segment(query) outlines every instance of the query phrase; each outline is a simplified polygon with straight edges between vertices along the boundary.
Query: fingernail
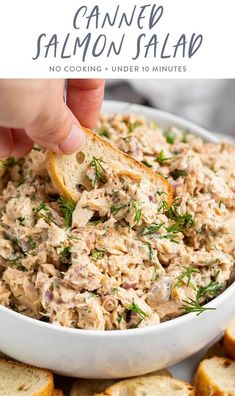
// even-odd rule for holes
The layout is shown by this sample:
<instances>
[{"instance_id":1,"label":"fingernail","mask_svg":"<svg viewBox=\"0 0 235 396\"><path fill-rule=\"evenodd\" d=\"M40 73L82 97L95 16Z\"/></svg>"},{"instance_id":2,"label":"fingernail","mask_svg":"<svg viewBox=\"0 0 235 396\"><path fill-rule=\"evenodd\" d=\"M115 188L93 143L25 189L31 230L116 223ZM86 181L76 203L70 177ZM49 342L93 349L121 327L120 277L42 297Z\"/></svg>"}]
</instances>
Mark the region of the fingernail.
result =
<instances>
[{"instance_id":1,"label":"fingernail","mask_svg":"<svg viewBox=\"0 0 235 396\"><path fill-rule=\"evenodd\" d=\"M79 150L83 146L84 140L84 133L82 129L78 126L79 125L73 124L69 136L63 141L59 144L59 149L64 153L73 153Z\"/></svg>"}]
</instances>

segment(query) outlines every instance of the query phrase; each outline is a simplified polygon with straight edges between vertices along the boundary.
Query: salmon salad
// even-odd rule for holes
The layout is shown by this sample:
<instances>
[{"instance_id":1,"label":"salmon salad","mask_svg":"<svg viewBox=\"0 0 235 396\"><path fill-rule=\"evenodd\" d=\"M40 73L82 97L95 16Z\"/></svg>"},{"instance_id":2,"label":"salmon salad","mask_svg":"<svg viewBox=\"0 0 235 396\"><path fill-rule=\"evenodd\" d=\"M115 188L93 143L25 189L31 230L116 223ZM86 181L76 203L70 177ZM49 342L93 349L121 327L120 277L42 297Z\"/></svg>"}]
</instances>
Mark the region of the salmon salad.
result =
<instances>
[{"instance_id":1,"label":"salmon salad","mask_svg":"<svg viewBox=\"0 0 235 396\"><path fill-rule=\"evenodd\" d=\"M157 324L187 313L205 314L215 308L204 305L221 293L233 281L235 253L235 146L225 142L218 144L209 143L185 130L174 127L163 129L155 122L133 115L101 115L96 130L97 134L159 175L163 188L156 187L140 182L138 175L110 166L100 157L93 157L87 168L86 177L91 187L87 189L83 188L77 203L59 196L46 170L45 151L37 146L25 157L20 159L11 157L1 162L0 176L0 304L24 315L58 325L80 329L119 330L137 328Z\"/></svg>"}]
</instances>

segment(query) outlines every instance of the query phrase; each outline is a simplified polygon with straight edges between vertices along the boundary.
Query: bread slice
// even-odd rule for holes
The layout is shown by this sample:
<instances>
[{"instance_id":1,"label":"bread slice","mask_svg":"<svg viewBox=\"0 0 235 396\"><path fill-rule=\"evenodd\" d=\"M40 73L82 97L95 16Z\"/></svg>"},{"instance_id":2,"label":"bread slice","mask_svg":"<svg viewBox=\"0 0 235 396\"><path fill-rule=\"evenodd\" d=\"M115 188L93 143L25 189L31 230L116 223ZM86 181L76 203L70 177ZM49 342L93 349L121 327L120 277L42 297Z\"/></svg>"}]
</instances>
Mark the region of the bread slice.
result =
<instances>
[{"instance_id":1,"label":"bread slice","mask_svg":"<svg viewBox=\"0 0 235 396\"><path fill-rule=\"evenodd\" d=\"M230 359L222 357L217 357L215 356L211 358L203 360L199 365L198 369L195 376L196 396L208 396L212 395L225 396L231 396L235 395L235 362Z\"/></svg>"},{"instance_id":2,"label":"bread slice","mask_svg":"<svg viewBox=\"0 0 235 396\"><path fill-rule=\"evenodd\" d=\"M230 324L226 330L225 332L223 345L227 355L234 359L235 359L235 318Z\"/></svg>"},{"instance_id":3,"label":"bread slice","mask_svg":"<svg viewBox=\"0 0 235 396\"><path fill-rule=\"evenodd\" d=\"M59 192L64 198L73 200L77 202L80 196L80 185L90 190L91 184L86 175L86 171L88 166L94 157L101 158L107 163L115 162L121 164L122 168L128 172L136 173L141 178L145 178L156 186L159 186L159 190L168 193L168 205L170 206L172 202L172 188L168 181L161 175L154 172L143 164L119 150L103 139L95 133L83 127L85 134L85 142L82 151L71 155L61 155L51 152L47 152L47 160L46 158L48 172L55 186Z\"/></svg>"},{"instance_id":4,"label":"bread slice","mask_svg":"<svg viewBox=\"0 0 235 396\"><path fill-rule=\"evenodd\" d=\"M168 377L160 376L152 375L154 376L139 377L119 382L106 389L102 394L96 394L96 396L141 396L139 395L148 396L191 396L195 395L195 390L193 386L183 381L174 378Z\"/></svg>"},{"instance_id":5,"label":"bread slice","mask_svg":"<svg viewBox=\"0 0 235 396\"><path fill-rule=\"evenodd\" d=\"M102 392L108 387L109 387L120 380L117 379L109 380L95 380L79 379L74 382L70 394L70 396L91 396L96 392ZM153 375L157 375L171 377L171 375L169 371L165 369L161 369L163 370L156 371L153 373L148 374L145 376Z\"/></svg>"},{"instance_id":6,"label":"bread slice","mask_svg":"<svg viewBox=\"0 0 235 396\"><path fill-rule=\"evenodd\" d=\"M23 364L16 362L0 359L0 395L3 396L53 396L54 394L54 385L53 376L51 372L47 370L36 368Z\"/></svg>"}]
</instances>

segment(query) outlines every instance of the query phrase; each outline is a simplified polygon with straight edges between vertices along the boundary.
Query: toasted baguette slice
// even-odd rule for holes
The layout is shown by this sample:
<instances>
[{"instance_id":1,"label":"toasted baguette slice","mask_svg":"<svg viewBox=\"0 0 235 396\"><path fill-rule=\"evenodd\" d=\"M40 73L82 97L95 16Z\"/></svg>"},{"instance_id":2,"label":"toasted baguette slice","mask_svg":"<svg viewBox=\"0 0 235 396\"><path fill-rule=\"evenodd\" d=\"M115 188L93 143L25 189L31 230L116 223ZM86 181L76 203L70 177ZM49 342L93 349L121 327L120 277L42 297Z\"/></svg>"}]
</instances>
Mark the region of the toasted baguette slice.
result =
<instances>
[{"instance_id":1,"label":"toasted baguette slice","mask_svg":"<svg viewBox=\"0 0 235 396\"><path fill-rule=\"evenodd\" d=\"M17 396L54 396L54 385L53 376L51 372L47 370L36 368L23 364L16 362L0 359L0 396L8 396L12 395Z\"/></svg>"},{"instance_id":2,"label":"toasted baguette slice","mask_svg":"<svg viewBox=\"0 0 235 396\"><path fill-rule=\"evenodd\" d=\"M195 390L192 385L174 378L157 376L153 375L155 376L139 377L119 382L112 386L108 388L101 394L96 394L96 396L137 396L141 395L148 396L191 396L195 395Z\"/></svg>"},{"instance_id":3,"label":"toasted baguette slice","mask_svg":"<svg viewBox=\"0 0 235 396\"><path fill-rule=\"evenodd\" d=\"M234 359L235 359L235 318L228 327L225 332L223 345L227 355Z\"/></svg>"},{"instance_id":4,"label":"toasted baguette slice","mask_svg":"<svg viewBox=\"0 0 235 396\"><path fill-rule=\"evenodd\" d=\"M120 164L125 171L135 173L141 178L145 178L147 179L161 190L168 193L168 205L170 206L172 202L172 189L170 184L163 176L156 173L144 165L133 158L122 152L93 132L85 128L84 127L85 137L85 142L82 151L71 155L61 155L51 152L47 152L47 166L48 172L56 188L63 197L71 199L77 202L80 196L79 186L84 186L87 190L91 187L89 181L86 176L86 170L93 157L102 158L106 163L115 162Z\"/></svg>"},{"instance_id":5,"label":"toasted baguette slice","mask_svg":"<svg viewBox=\"0 0 235 396\"><path fill-rule=\"evenodd\" d=\"M102 392L108 387L109 387L120 380L117 379L109 380L93 380L79 379L74 382L70 394L70 396L91 396L96 392ZM148 374L145 376L153 375L157 375L171 377L171 375L169 371L165 369L157 371L153 373Z\"/></svg>"},{"instance_id":6,"label":"toasted baguette slice","mask_svg":"<svg viewBox=\"0 0 235 396\"><path fill-rule=\"evenodd\" d=\"M59 389L55 389L54 394L54 396L64 396L64 395L63 391Z\"/></svg>"},{"instance_id":7,"label":"toasted baguette slice","mask_svg":"<svg viewBox=\"0 0 235 396\"><path fill-rule=\"evenodd\" d=\"M213 358L203 360L199 365L195 378L196 396L208 396L212 395L225 396L230 396L235 395L235 362L228 358L218 357L214 356Z\"/></svg>"}]
</instances>

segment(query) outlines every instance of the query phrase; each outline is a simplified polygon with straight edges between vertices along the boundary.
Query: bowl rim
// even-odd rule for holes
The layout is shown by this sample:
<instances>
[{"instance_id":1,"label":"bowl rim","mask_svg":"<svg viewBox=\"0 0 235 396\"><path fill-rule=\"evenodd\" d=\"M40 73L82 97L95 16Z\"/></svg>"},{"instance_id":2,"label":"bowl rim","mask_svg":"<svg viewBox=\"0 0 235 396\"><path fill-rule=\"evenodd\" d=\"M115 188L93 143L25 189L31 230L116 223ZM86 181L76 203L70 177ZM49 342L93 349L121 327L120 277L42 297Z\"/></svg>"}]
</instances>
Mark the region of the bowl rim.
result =
<instances>
[{"instance_id":1,"label":"bowl rim","mask_svg":"<svg viewBox=\"0 0 235 396\"><path fill-rule=\"evenodd\" d=\"M91 337L95 336L100 338L107 337L129 337L133 335L142 335L151 332L163 331L168 328L183 325L187 322L197 318L198 317L196 313L192 313L184 314L178 317L153 325L140 328L120 330L98 330L78 329L60 326L52 323L43 322L37 319L26 316L1 305L0 306L0 313L8 315L12 318L38 327L53 332L82 336ZM113 108L117 109L117 112L121 111L123 112L125 108L128 112L133 111L134 113L138 112L142 116L147 118L149 115L153 119L158 119L160 123L163 122L170 123L175 126L190 130L194 134L201 137L207 141L215 143L221 142L220 138L214 135L203 128L174 114L137 104L133 104L128 102L107 100L103 102L102 111L114 113ZM235 292L235 282L229 286L218 296L203 306L207 308L215 308L224 303L222 302ZM217 311L206 312L209 316ZM203 312L200 316L204 314Z\"/></svg>"}]
</instances>

